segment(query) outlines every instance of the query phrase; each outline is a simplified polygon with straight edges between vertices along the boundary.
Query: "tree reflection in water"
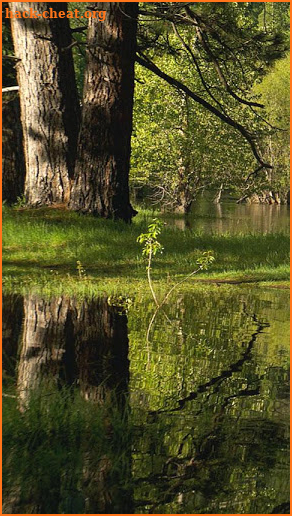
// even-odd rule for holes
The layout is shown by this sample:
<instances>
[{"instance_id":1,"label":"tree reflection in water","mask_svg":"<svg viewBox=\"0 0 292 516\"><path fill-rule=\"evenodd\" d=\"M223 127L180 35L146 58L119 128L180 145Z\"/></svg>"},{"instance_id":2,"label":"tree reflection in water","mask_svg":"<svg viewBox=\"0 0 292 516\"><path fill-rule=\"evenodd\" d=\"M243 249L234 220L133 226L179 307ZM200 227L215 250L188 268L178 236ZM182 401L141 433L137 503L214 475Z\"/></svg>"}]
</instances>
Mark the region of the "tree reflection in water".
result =
<instances>
[{"instance_id":1,"label":"tree reflection in water","mask_svg":"<svg viewBox=\"0 0 292 516\"><path fill-rule=\"evenodd\" d=\"M128 408L127 404L129 372L127 324L127 316L108 304L105 299L79 302L65 297L55 298L47 301L36 296L27 295L24 299L24 321L19 337L19 359L17 369L17 383L18 405L29 426L31 417L44 417L43 411L56 418L52 423L51 443L46 433L43 438L48 440L47 445L56 447L48 457L43 451L39 463L28 461L22 472L22 478L16 478L13 486L9 485L4 508L6 513L29 512L33 513L62 512L109 513L116 512L121 507L131 511L131 494L126 476L130 473L130 449L128 439L125 447L121 449L119 435L121 425L127 426ZM80 414L85 426L91 423L91 418L103 418L94 428L84 428L84 438L80 427L76 423L76 437L63 435L63 439L53 437L61 430L74 433L74 421L69 421L76 406L73 402L77 389L82 399L87 401L88 409L92 411L91 417ZM64 461L58 461L57 455L62 444L65 452ZM91 435L97 430L104 432L101 444L99 436ZM103 441L108 441L109 455L106 446L102 449ZM49 461L51 470L50 474L46 471ZM79 402L77 409L84 410ZM63 422L61 410L65 411ZM88 446L85 437L89 434ZM36 449L39 439L36 435ZM30 482L24 477L28 474ZM101 408L98 413L96 406Z\"/></svg>"},{"instance_id":2,"label":"tree reflection in water","mask_svg":"<svg viewBox=\"0 0 292 516\"><path fill-rule=\"evenodd\" d=\"M119 308L108 305L106 299L77 300L63 297L46 300L33 295L5 297L3 310L5 387L4 412L4 513L65 513L69 514L124 513L262 513L287 513L288 479L288 355L285 350L286 297L277 295L277 309L272 293L262 299L238 293L178 296L177 301L165 309L169 319L157 316L148 350L145 346L145 336L154 305L150 302L134 307L130 315L130 350L128 339L127 315Z\"/></svg>"}]
</instances>

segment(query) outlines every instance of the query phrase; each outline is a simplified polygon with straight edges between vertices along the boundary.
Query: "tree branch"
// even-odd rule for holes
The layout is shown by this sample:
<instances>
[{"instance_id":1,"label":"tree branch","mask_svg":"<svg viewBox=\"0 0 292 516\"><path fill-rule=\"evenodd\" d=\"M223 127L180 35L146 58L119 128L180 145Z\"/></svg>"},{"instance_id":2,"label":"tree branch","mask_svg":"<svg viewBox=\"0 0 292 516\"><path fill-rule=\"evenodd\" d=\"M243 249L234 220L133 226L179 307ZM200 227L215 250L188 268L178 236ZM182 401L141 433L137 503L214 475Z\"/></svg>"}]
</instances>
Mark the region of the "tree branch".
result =
<instances>
[{"instance_id":1,"label":"tree branch","mask_svg":"<svg viewBox=\"0 0 292 516\"><path fill-rule=\"evenodd\" d=\"M203 75L198 63L196 57L190 47L184 40L181 35L178 31L174 23L172 21L172 24L173 30L177 37L181 42L186 51L189 53L195 65L197 71L199 75L201 81L205 89L214 102L219 106L221 110L225 113L224 107L223 106L214 96L211 91L209 86L206 82Z\"/></svg>"},{"instance_id":2,"label":"tree branch","mask_svg":"<svg viewBox=\"0 0 292 516\"><path fill-rule=\"evenodd\" d=\"M189 18L195 26L197 35L200 42L205 51L210 58L214 65L214 67L221 83L226 90L233 98L239 102L248 106L263 108L263 104L255 102L245 100L240 97L232 90L227 81L223 73L215 56L207 42L204 36L201 28L198 22L197 18L193 12L189 7L185 7L185 10Z\"/></svg>"},{"instance_id":3,"label":"tree branch","mask_svg":"<svg viewBox=\"0 0 292 516\"><path fill-rule=\"evenodd\" d=\"M19 90L19 86L12 86L10 87L6 87L2 88L2 93L7 93L15 91L18 91Z\"/></svg>"},{"instance_id":4,"label":"tree branch","mask_svg":"<svg viewBox=\"0 0 292 516\"><path fill-rule=\"evenodd\" d=\"M224 114L211 104L204 99L200 97L181 82L165 73L155 64L140 52L140 55L136 53L136 61L140 64L160 77L172 86L181 91L182 91L196 102L212 113L225 123L239 131L249 144L254 155L254 156L261 166L260 169L265 168L270 169L274 168L269 164L264 162L259 153L259 151L254 140L254 136L238 122L232 119L231 117Z\"/></svg>"}]
</instances>

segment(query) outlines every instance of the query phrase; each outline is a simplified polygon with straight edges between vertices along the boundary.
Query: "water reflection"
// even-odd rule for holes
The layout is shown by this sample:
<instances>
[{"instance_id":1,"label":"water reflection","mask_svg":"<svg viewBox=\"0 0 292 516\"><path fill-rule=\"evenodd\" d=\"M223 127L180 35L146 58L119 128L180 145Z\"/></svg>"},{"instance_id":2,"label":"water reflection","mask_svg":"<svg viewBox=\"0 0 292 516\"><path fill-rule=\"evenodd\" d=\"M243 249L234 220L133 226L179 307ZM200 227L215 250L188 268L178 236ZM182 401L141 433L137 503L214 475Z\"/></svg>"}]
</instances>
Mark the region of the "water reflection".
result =
<instances>
[{"instance_id":1,"label":"water reflection","mask_svg":"<svg viewBox=\"0 0 292 516\"><path fill-rule=\"evenodd\" d=\"M18 366L18 377L17 384L21 406L25 406L31 390L36 388L45 377L54 378L55 382L69 385L78 384L83 397L87 400L92 400L96 402L103 402L113 389L117 392L124 392L127 388L129 372L128 355L127 323L125 315L119 315L113 307L108 306L106 300L84 301L80 303L65 297L56 298L46 301L36 296L25 296L24 301L24 318L21 348Z\"/></svg>"},{"instance_id":2,"label":"water reflection","mask_svg":"<svg viewBox=\"0 0 292 516\"><path fill-rule=\"evenodd\" d=\"M215 205L204 199L199 199L194 205L190 213L186 218L180 217L169 219L168 223L177 227L182 230L189 229L210 233L237 233L241 232L245 233L254 232L256 233L289 232L290 216L290 208L286 205L278 205L254 204L250 205L242 204L236 204L236 202L225 202Z\"/></svg>"},{"instance_id":3,"label":"water reflection","mask_svg":"<svg viewBox=\"0 0 292 516\"><path fill-rule=\"evenodd\" d=\"M149 349L142 352L139 343L142 334L138 308L134 318L130 318L130 345L132 407L147 407L147 416L136 446L133 474L136 482L135 500L138 513L189 513L250 513L255 514L268 513L280 505L286 512L289 487L288 471L289 409L288 378L289 368L289 323L287 311L288 295L280 292L249 292L243 289L222 291L220 286L216 292L181 296L167 312L171 325L162 314L157 318ZM153 309L143 306L145 333Z\"/></svg>"},{"instance_id":4,"label":"water reflection","mask_svg":"<svg viewBox=\"0 0 292 516\"><path fill-rule=\"evenodd\" d=\"M10 380L4 387L10 396L4 398L4 421L13 435L4 434L4 513L57 513L78 514L147 513L236 514L287 513L288 481L289 339L288 296L285 291L216 287L211 291L179 295L172 304L164 307L167 317L158 312L148 343L145 335L155 307L149 298L131 308L128 316L102 299L79 300L63 297L46 300L34 295L5 297L3 314L5 371ZM16 313L17 324L13 328L12 315Z\"/></svg>"},{"instance_id":5,"label":"water reflection","mask_svg":"<svg viewBox=\"0 0 292 516\"><path fill-rule=\"evenodd\" d=\"M51 398L56 397L56 391L60 393L53 415L57 418L68 417L57 410L61 407L69 412L70 417L75 416L68 409L68 402L73 404L74 392L76 388L87 405L104 405L99 431L105 432L110 443L111 453L95 445L95 436L91 434L88 443L80 443L79 451L64 443L67 455L65 463L59 465L54 457L59 449L52 450L52 455L48 457L44 455L34 469L28 457L22 474L27 475L31 482L28 488L26 479L19 477L20 486L13 481L8 483L4 509L4 513L68 513L116 513L121 507L131 511L131 491L125 487L130 469L131 458L129 454L130 448L123 448L123 468L120 472L113 469L112 454L121 451L114 445L117 438L112 418L111 402L122 414L126 425L127 413L124 409L127 398L129 374L127 320L126 315L120 313L103 299L78 302L67 297L54 298L48 301L34 295L27 295L23 300L23 323L14 339L19 345L16 379L17 404L21 412L26 415L28 424L32 425L28 417L43 417L43 410L51 411ZM8 328L15 302L8 295L4 300L4 315L7 319L6 328ZM8 356L12 347L9 337L3 343L4 354ZM74 425L65 420L64 429L74 433ZM52 422L52 431L58 432L58 419ZM72 464L76 471L71 471L72 463L70 455L75 456ZM7 455L9 460L15 451L12 446L12 453ZM48 479L47 460L51 471ZM48 489L53 491L54 496L48 496ZM60 442L56 441L56 447L60 446ZM27 428L29 440L30 429Z\"/></svg>"}]
</instances>

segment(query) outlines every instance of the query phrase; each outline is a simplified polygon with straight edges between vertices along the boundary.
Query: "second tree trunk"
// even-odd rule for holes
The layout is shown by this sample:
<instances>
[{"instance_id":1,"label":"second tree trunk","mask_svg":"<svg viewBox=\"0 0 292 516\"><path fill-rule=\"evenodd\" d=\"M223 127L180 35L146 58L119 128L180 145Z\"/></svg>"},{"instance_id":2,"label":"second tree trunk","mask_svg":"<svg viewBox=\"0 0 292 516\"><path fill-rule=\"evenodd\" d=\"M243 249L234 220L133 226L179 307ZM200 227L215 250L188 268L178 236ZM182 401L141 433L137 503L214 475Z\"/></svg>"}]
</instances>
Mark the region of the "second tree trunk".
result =
<instances>
[{"instance_id":1,"label":"second tree trunk","mask_svg":"<svg viewBox=\"0 0 292 516\"><path fill-rule=\"evenodd\" d=\"M136 212L130 205L128 180L129 175L134 83L134 73L138 4L134 3L115 3L91 3L91 9L96 11L105 10L106 14L104 23L93 17L89 20L87 44L87 63L84 87L82 117L76 165L70 205L71 209L104 217L129 221Z\"/></svg>"}]
</instances>

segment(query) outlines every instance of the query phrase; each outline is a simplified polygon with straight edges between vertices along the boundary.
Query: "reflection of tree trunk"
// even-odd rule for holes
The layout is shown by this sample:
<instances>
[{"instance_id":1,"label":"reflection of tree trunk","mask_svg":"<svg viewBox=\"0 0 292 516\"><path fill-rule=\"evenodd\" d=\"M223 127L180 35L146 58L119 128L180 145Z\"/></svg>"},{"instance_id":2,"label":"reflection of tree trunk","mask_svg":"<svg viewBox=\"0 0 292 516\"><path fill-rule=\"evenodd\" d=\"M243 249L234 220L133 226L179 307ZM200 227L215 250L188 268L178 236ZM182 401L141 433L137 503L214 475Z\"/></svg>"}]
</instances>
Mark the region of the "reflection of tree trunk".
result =
<instances>
[{"instance_id":1,"label":"reflection of tree trunk","mask_svg":"<svg viewBox=\"0 0 292 516\"><path fill-rule=\"evenodd\" d=\"M24 301L24 307L25 315L23 333L23 339L18 368L18 385L20 406L23 410L28 401L30 393L33 389L37 388L44 379L53 380L58 378L60 366L65 349L65 340L64 331L68 310L69 300L61 297L48 302L35 296L27 296Z\"/></svg>"},{"instance_id":2,"label":"reflection of tree trunk","mask_svg":"<svg viewBox=\"0 0 292 516\"><path fill-rule=\"evenodd\" d=\"M20 110L18 94L12 93L5 95L2 108L2 182L2 198L9 203L16 202L17 198L21 196L24 192L25 170L24 154L23 153L22 130L20 118Z\"/></svg>"},{"instance_id":3,"label":"reflection of tree trunk","mask_svg":"<svg viewBox=\"0 0 292 516\"><path fill-rule=\"evenodd\" d=\"M76 357L80 387L82 393L85 399L100 403L118 403L119 408L122 412L125 407L125 398L128 389L129 373L127 323L127 316L117 313L117 309L108 305L104 299L84 302L80 305L74 302L74 308L71 313L74 330ZM131 499L128 491L122 487L126 480L121 478L121 487L116 477L113 481L112 463L110 458L105 454L97 463L89 449L84 456L83 479L86 503L86 513L114 513L122 509L126 513L130 511ZM108 405L109 413L104 422L104 429L110 439L114 432L111 419L111 406ZM127 460L126 470L130 473L131 456Z\"/></svg>"},{"instance_id":4,"label":"reflection of tree trunk","mask_svg":"<svg viewBox=\"0 0 292 516\"><path fill-rule=\"evenodd\" d=\"M81 304L73 303L71 312L74 331L75 350L81 391L85 398L95 401L104 402L112 391L118 394L127 390L129 371L127 325L127 319L125 315L118 314L116 309L108 305L106 299L86 301Z\"/></svg>"},{"instance_id":5,"label":"reflection of tree trunk","mask_svg":"<svg viewBox=\"0 0 292 516\"><path fill-rule=\"evenodd\" d=\"M24 318L21 348L18 369L18 379L19 405L21 410L25 410L31 393L42 385L51 386L52 391L60 384L70 385L76 383L85 399L102 405L103 422L102 427L110 443L117 443L117 453L121 453L113 419L119 410L126 429L127 419L126 398L128 390L129 372L127 322L127 315L120 315L115 307L108 305L105 299L80 302L63 297L55 298L48 301L33 295L27 295L24 300ZM131 475L131 456L130 447L124 450L121 459L122 467L113 468L113 463L116 459L114 451L110 458L106 452L101 456L96 457L96 450L83 447L83 475L80 481L86 502L86 513L117 513L131 512L131 494L127 485L127 475ZM5 318L3 326L6 330L5 349L9 350L9 339L17 339L11 336L13 310L17 308L17 320L20 325L22 316L22 300L17 298L10 304L6 303L7 309L2 312ZM16 505L21 505L20 495L15 498ZM63 471L64 478L68 472ZM33 498L33 502L40 503Z\"/></svg>"},{"instance_id":6,"label":"reflection of tree trunk","mask_svg":"<svg viewBox=\"0 0 292 516\"><path fill-rule=\"evenodd\" d=\"M124 394L127 390L129 375L127 324L126 315L120 315L115 308L108 305L106 300L93 300L89 302L85 301L80 304L63 297L53 299L49 302L35 296L27 296L24 301L24 311L25 315L23 331L23 339L18 368L18 385L22 399L26 400L30 390L38 386L41 379L52 377L59 378L65 377L65 382L71 384L77 376L81 391L85 399L104 403L113 394L124 399ZM64 367L60 369L61 363Z\"/></svg>"},{"instance_id":7,"label":"reflection of tree trunk","mask_svg":"<svg viewBox=\"0 0 292 516\"><path fill-rule=\"evenodd\" d=\"M3 365L3 374L5 380L5 374L12 378L15 374L15 368L17 357L18 346L21 334L21 329L23 317L23 300L21 296L12 294L12 295L3 295L2 326L2 343Z\"/></svg>"}]
</instances>

